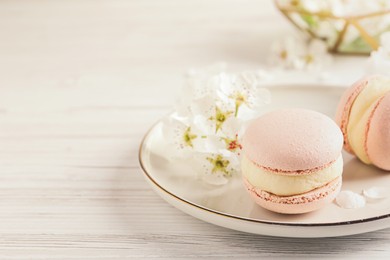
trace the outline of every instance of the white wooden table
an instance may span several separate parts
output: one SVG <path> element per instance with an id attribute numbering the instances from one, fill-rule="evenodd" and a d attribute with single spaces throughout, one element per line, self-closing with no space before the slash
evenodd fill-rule
<path id="1" fill-rule="evenodd" d="M 229 257 L 294 256 L 335 256 L 339 257 L 386 256 L 390 254 L 390 229 L 356 236 L 327 239 L 288 239 L 258 236 L 238 232 L 211 225 L 188 216 L 167 204 L 152 191 L 144 179 L 138 166 L 137 153 L 141 138 L 151 125 L 169 111 L 182 81 L 182 75 L 188 68 L 205 66 L 218 61 L 226 61 L 235 69 L 251 69 L 264 66 L 271 42 L 292 31 L 291 27 L 276 11 L 269 0 L 202 0 L 128 1 L 90 0 L 70 1 L 31 0 L 29 1 L 0 1 L 0 259 L 124 259 L 130 257 L 194 258 L 201 256 L 225 258 Z M 348 73 L 346 64 L 363 64 L 363 58 L 337 58 L 333 73 L 344 80 L 357 77 L 361 72 L 361 66 Z"/>

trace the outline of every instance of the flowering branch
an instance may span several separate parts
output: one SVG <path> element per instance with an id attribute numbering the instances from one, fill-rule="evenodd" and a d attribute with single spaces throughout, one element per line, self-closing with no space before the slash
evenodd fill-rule
<path id="1" fill-rule="evenodd" d="M 241 138 L 244 131 L 244 123 L 255 116 L 261 106 L 268 103 L 270 99 L 270 93 L 265 89 L 259 87 L 264 80 L 265 72 L 246 72 L 237 74 L 227 73 L 220 66 L 201 70 L 192 70 L 188 77 L 173 114 L 166 118 L 163 125 L 163 134 L 166 140 L 176 148 L 175 158 L 183 160 L 184 159 L 195 162 L 195 166 L 201 166 L 199 170 L 201 179 L 208 183 L 218 185 L 227 183 L 230 177 L 239 172 L 239 158 L 242 147 Z"/>

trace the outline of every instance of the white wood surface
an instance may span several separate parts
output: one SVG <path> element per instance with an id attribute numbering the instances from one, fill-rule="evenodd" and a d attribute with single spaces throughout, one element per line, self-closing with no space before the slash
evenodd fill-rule
<path id="1" fill-rule="evenodd" d="M 251 69 L 265 66 L 270 43 L 292 31 L 291 27 L 276 11 L 269 0 L 204 0 L 124 1 L 94 0 L 66 1 L 23 0 L 25 1 L 0 1 L 0 259 L 124 259 L 132 257 L 191 258 L 201 257 L 224 258 L 303 256 L 339 257 L 386 256 L 390 254 L 390 229 L 356 236 L 327 239 L 288 239 L 258 236 L 238 232 L 211 225 L 190 217 L 170 206 L 155 195 L 143 178 L 137 159 L 138 146 L 144 134 L 151 125 L 169 111 L 182 81 L 182 75 L 188 68 L 205 66 L 218 61 L 226 61 L 235 69 Z M 339 57 L 333 71 L 335 78 L 347 81 L 361 73 L 364 62 L 362 58 L 347 58 Z"/>

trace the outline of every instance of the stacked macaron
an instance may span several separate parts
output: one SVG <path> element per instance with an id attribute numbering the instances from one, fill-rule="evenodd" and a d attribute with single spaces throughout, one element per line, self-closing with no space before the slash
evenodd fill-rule
<path id="1" fill-rule="evenodd" d="M 343 163 L 341 153 L 343 142 L 343 136 L 338 126 L 328 117 L 318 112 L 301 109 L 289 109 L 276 111 L 266 114 L 252 122 L 245 133 L 243 141 L 243 149 L 244 153 L 241 165 L 244 184 L 256 203 L 263 207 L 272 211 L 289 214 L 304 213 L 318 209 L 331 202 L 337 195 L 341 187 Z"/>
<path id="2" fill-rule="evenodd" d="M 346 91 L 341 99 L 336 116 L 336 121 L 339 125 L 344 135 L 344 149 L 355 155 L 362 161 L 367 164 L 373 164 L 385 170 L 390 170 L 390 78 L 383 76 L 376 75 L 365 77 L 354 84 Z"/>

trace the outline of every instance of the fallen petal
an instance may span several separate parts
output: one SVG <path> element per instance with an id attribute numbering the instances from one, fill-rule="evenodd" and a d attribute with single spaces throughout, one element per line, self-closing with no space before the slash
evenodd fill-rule
<path id="1" fill-rule="evenodd" d="M 354 192 L 350 191 L 346 190 L 348 191 L 341 191 L 337 197 L 336 199 L 336 203 L 342 208 L 347 209 L 355 209 L 364 207 L 366 203 L 366 201 L 364 197 Z"/>
<path id="2" fill-rule="evenodd" d="M 363 190 L 363 195 L 368 198 L 371 199 L 383 199 L 389 197 L 390 193 L 389 189 L 382 187 L 371 187 L 371 188 Z"/>

